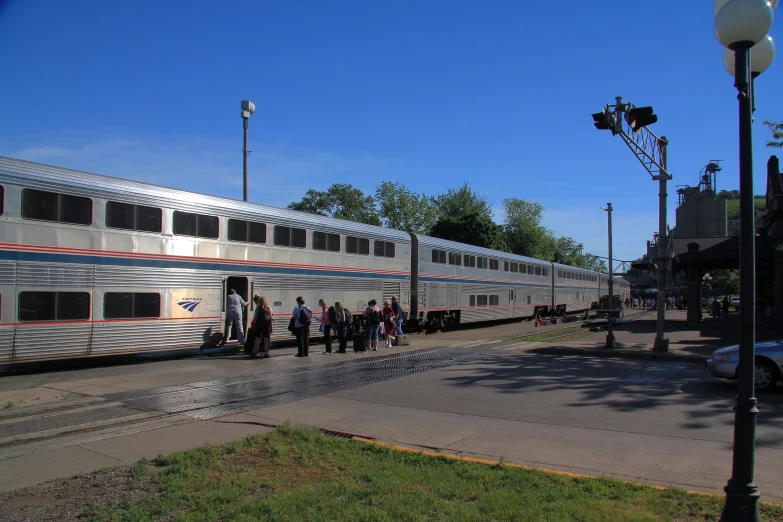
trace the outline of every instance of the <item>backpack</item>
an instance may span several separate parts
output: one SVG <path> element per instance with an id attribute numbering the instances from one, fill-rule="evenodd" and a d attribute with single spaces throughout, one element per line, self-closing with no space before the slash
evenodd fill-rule
<path id="1" fill-rule="evenodd" d="M 300 324 L 303 326 L 309 326 L 311 323 L 312 313 L 310 309 L 305 304 L 300 307 L 299 317 L 298 319 Z"/>
<path id="2" fill-rule="evenodd" d="M 381 312 L 373 308 L 368 308 L 367 324 L 371 326 L 380 325 L 382 318 Z"/>
<path id="3" fill-rule="evenodd" d="M 271 324 L 272 320 L 272 315 L 268 309 L 262 309 L 261 313 L 257 317 L 258 327 L 265 328 Z"/>

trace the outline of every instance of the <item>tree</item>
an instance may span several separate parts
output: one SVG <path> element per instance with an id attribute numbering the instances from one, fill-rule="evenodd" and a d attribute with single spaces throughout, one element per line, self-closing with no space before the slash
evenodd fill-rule
<path id="1" fill-rule="evenodd" d="M 772 148 L 783 148 L 783 122 L 774 122 L 766 119 L 763 123 L 769 128 L 773 135 L 773 139 L 767 141 L 766 146 Z"/>
<path id="2" fill-rule="evenodd" d="M 430 198 L 423 194 L 415 194 L 398 182 L 385 181 L 376 188 L 375 196 L 378 206 L 378 212 L 385 226 L 408 232 L 427 234 L 437 220 L 437 211 L 434 207 Z"/>
<path id="3" fill-rule="evenodd" d="M 338 184 L 331 185 L 326 191 L 319 191 L 309 188 L 301 201 L 289 204 L 287 208 L 295 210 L 375 225 L 381 225 L 381 221 L 377 213 L 373 196 L 367 196 L 360 190 L 349 184 Z"/>
<path id="4" fill-rule="evenodd" d="M 725 190 L 721 190 L 717 193 L 719 197 L 724 197 L 729 200 L 738 200 L 740 195 L 738 190 L 730 190 L 732 191 Z"/>
<path id="5" fill-rule="evenodd" d="M 503 236 L 503 228 L 499 225 L 495 224 L 490 217 L 483 213 L 472 212 L 457 217 L 450 215 L 444 215 L 437 221 L 430 231 L 429 235 L 439 238 L 502 251 L 508 251 Z"/>
<path id="6" fill-rule="evenodd" d="M 587 252 L 584 256 L 584 263 L 582 267 L 589 270 L 604 272 L 604 273 L 608 272 L 608 267 L 606 261 L 602 259 L 600 259 L 594 255 Z"/>
<path id="7" fill-rule="evenodd" d="M 739 270 L 735 269 L 716 269 L 709 272 L 712 278 L 710 283 L 713 289 L 717 290 L 727 295 L 736 294 L 739 292 Z"/>
<path id="8" fill-rule="evenodd" d="M 541 204 L 517 198 L 508 198 L 503 200 L 504 218 L 504 231 L 505 241 L 512 253 L 550 261 L 554 259 L 556 248 L 556 241 L 552 231 L 540 225 L 543 215 L 544 208 Z"/>
<path id="9" fill-rule="evenodd" d="M 436 197 L 432 198 L 432 203 L 441 217 L 448 216 L 457 218 L 474 213 L 487 216 L 491 221 L 492 213 L 491 206 L 485 197 L 481 196 L 473 191 L 466 182 L 458 189 L 448 189 L 447 192 Z"/>

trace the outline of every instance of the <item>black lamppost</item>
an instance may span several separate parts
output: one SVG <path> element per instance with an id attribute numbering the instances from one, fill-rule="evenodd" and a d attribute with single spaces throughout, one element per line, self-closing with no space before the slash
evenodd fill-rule
<path id="1" fill-rule="evenodd" d="M 715 0 L 715 34 L 720 43 L 734 52 L 735 64 L 734 73 L 739 103 L 740 250 L 740 331 L 739 380 L 735 411 L 732 475 L 724 489 L 726 497 L 722 518 L 724 522 L 761 521 L 758 509 L 759 490 L 754 481 L 754 462 L 757 401 L 754 395 L 755 353 L 755 235 L 753 187 L 752 140 L 752 122 L 753 104 L 751 66 L 751 48 L 764 41 L 772 24 L 774 7 L 770 0 Z M 759 61 L 753 69 L 759 73 L 769 65 L 771 57 L 762 69 Z"/>

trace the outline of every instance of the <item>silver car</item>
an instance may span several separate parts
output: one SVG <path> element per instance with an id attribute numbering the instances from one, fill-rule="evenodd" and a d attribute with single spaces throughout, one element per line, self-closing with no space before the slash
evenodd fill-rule
<path id="1" fill-rule="evenodd" d="M 783 374 L 783 339 L 775 341 L 756 343 L 755 348 L 755 388 L 764 391 L 773 389 Z M 738 379 L 737 371 L 739 359 L 739 346 L 735 345 L 719 349 L 714 352 L 711 358 L 706 361 L 706 367 L 711 374 L 716 377 L 731 379 Z"/>

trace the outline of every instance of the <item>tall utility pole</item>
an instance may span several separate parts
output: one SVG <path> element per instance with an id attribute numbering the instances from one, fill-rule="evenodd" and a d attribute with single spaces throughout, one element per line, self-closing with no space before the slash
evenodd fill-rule
<path id="1" fill-rule="evenodd" d="M 243 147 L 243 201 L 248 201 L 248 159 L 249 151 L 247 150 L 248 134 L 248 127 L 249 117 L 255 112 L 255 105 L 251 102 L 247 100 L 241 102 L 241 114 L 243 121 L 244 136 Z"/>
<path id="2" fill-rule="evenodd" d="M 606 211 L 608 216 L 608 267 L 609 279 L 608 283 L 609 299 L 609 308 L 614 310 L 614 294 L 613 271 L 612 240 L 612 214 L 613 208 L 611 203 L 607 203 L 606 207 L 601 208 Z M 607 326 L 606 347 L 609 348 L 614 348 L 613 319 L 614 321 L 613 313 L 609 314 Z"/>
<path id="3" fill-rule="evenodd" d="M 668 351 L 669 340 L 665 338 L 665 274 L 668 256 L 666 225 L 666 200 L 667 194 L 666 183 L 673 178 L 667 171 L 666 156 L 668 141 L 665 137 L 658 138 L 655 134 L 648 130 L 647 126 L 657 122 L 658 118 L 653 112 L 653 107 L 636 107 L 630 103 L 622 103 L 622 97 L 617 96 L 613 105 L 607 104 L 601 112 L 592 115 L 596 129 L 603 130 L 611 130 L 613 135 L 619 135 L 654 180 L 659 181 L 659 225 L 657 261 L 658 265 L 657 320 L 656 335 L 653 350 Z M 623 127 L 624 120 L 627 125 Z"/>

